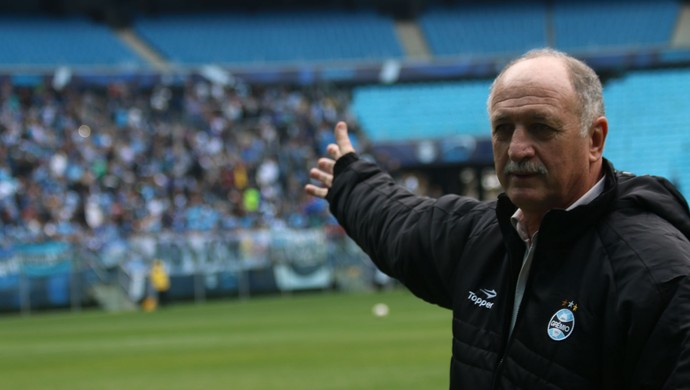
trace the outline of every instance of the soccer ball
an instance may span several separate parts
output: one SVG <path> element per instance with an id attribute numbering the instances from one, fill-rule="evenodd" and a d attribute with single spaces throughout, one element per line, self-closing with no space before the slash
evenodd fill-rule
<path id="1" fill-rule="evenodd" d="M 388 306 L 384 303 L 376 303 L 372 308 L 372 312 L 374 316 L 379 317 L 384 317 L 388 315 L 390 310 Z"/>

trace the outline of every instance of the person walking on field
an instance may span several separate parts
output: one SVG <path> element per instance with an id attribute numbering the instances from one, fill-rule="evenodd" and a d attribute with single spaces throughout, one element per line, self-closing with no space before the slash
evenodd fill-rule
<path id="1" fill-rule="evenodd" d="M 162 260 L 158 259 L 155 259 L 151 267 L 150 274 L 150 281 L 156 296 L 158 306 L 164 306 L 168 304 L 168 293 L 171 285 L 168 273 Z"/>
<path id="2" fill-rule="evenodd" d="M 419 298 L 452 310 L 452 350 L 449 387 L 453 389 L 674 389 L 690 387 L 690 214 L 686 200 L 667 179 L 620 172 L 603 155 L 609 124 L 605 114 L 601 82 L 595 72 L 583 62 L 563 52 L 548 48 L 532 50 L 508 64 L 492 83 L 487 103 L 496 173 L 505 193 L 488 202 L 451 194 L 436 199 L 412 195 L 376 165 L 359 158 L 350 141 L 345 123 L 339 122 L 335 129 L 336 144 L 328 145 L 329 158 L 321 158 L 309 174 L 316 182 L 305 185 L 306 193 L 327 199 L 332 214 L 382 271 L 397 279 Z"/>

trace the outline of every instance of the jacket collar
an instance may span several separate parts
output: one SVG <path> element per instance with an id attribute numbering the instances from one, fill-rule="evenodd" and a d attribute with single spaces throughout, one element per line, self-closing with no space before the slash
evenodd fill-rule
<path id="1" fill-rule="evenodd" d="M 560 209 L 553 209 L 547 212 L 543 219 L 539 229 L 540 245 L 560 245 L 571 240 L 598 220 L 611 209 L 607 206 L 611 204 L 616 197 L 616 187 L 617 179 L 613 166 L 608 160 L 604 159 L 602 166 L 604 174 L 604 188 L 602 193 L 589 203 L 577 206 L 570 210 Z M 510 219 L 517 209 L 504 192 L 499 197 L 497 203 L 497 218 L 504 236 L 513 230 Z"/>

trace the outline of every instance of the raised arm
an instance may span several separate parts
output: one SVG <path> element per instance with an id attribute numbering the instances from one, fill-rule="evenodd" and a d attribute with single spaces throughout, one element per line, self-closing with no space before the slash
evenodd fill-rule
<path id="1" fill-rule="evenodd" d="M 330 144 L 327 148 L 328 158 L 321 158 L 310 172 L 310 177 L 319 183 L 305 185 L 305 190 L 308 194 L 327 199 L 330 210 L 347 233 L 371 258 L 382 271 L 399 280 L 417 295 L 429 301 L 448 307 L 450 302 L 449 283 L 441 277 L 450 274 L 449 270 L 453 266 L 446 255 L 435 259 L 435 243 L 447 247 L 439 242 L 431 243 L 430 238 L 438 231 L 449 227 L 441 221 L 450 211 L 440 212 L 437 223 L 432 223 L 435 200 L 415 195 L 396 183 L 393 178 L 373 163 L 358 159 L 349 138 L 346 124 L 340 121 L 335 128 L 336 144 Z M 435 235 L 442 241 L 445 234 L 439 232 Z M 459 241 L 455 234 L 452 241 Z"/>

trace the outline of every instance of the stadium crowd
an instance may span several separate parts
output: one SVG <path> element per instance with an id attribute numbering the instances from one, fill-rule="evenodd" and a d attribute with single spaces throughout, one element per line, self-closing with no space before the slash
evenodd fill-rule
<path id="1" fill-rule="evenodd" d="M 308 179 L 308 167 L 332 139 L 332 130 L 338 119 L 356 123 L 348 110 L 350 96 L 348 90 L 319 87 L 252 86 L 240 84 L 225 87 L 191 77 L 183 83 L 173 86 L 160 82 L 147 86 L 121 81 L 99 86 L 74 84 L 57 91 L 46 82 L 31 87 L 17 86 L 6 78 L 0 87 L 0 212 L 3 247 L 18 242 L 93 240 L 103 242 L 138 234 L 284 226 L 302 228 L 333 223 L 324 201 L 304 195 L 302 187 Z"/>

